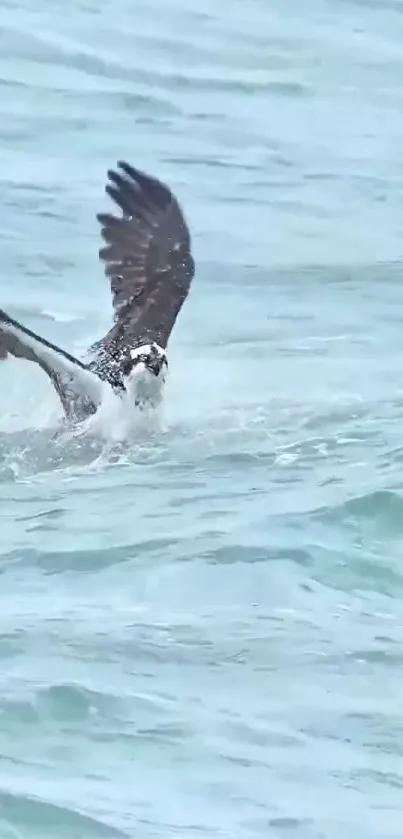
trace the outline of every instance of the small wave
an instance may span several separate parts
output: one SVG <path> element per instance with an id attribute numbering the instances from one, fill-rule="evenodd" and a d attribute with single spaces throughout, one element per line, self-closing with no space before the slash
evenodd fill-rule
<path id="1" fill-rule="evenodd" d="M 12 433 L 0 432 L 0 485 L 14 481 L 22 482 L 35 476 L 61 470 L 83 467 L 87 467 L 103 454 L 105 448 L 100 441 L 92 438 L 82 439 L 73 439 L 60 428 L 52 429 L 24 430 Z"/>
<path id="2" fill-rule="evenodd" d="M 83 836 L 110 839 L 128 839 L 127 833 L 91 816 L 71 807 L 29 794 L 22 790 L 18 791 L 3 788 L 0 792 L 0 807 L 3 820 L 19 826 L 24 829 L 29 828 L 30 832 L 33 826 L 43 830 L 49 835 L 49 830 L 54 830 L 54 836 L 63 837 Z M 16 780 L 11 784 L 16 787 Z"/>
<path id="3" fill-rule="evenodd" d="M 48 318 L 56 322 L 67 323 L 73 322 L 78 319 L 77 315 L 65 312 L 66 311 L 49 310 L 43 309 L 41 314 L 44 318 Z"/>
<path id="4" fill-rule="evenodd" d="M 56 308 L 41 308 L 34 305 L 16 305 L 12 302 L 8 307 L 7 300 L 4 304 L 6 309 L 8 308 L 14 310 L 15 316 L 19 319 L 24 321 L 33 318 L 39 321 L 50 321 L 56 323 L 71 323 L 82 319 L 82 316 L 77 313 L 69 312 L 65 310 L 60 310 Z"/>
<path id="5" fill-rule="evenodd" d="M 163 556 L 167 549 L 176 543 L 175 538 L 157 538 L 151 539 L 140 539 L 137 543 L 111 547 L 87 549 L 54 550 L 48 551 L 30 548 L 18 549 L 2 556 L 2 570 L 7 565 L 14 565 L 19 564 L 25 567 L 31 566 L 42 569 L 46 574 L 62 574 L 66 572 L 73 572 L 83 574 L 97 573 L 102 570 L 126 563 L 132 563 L 154 555 Z M 50 529 L 49 518 L 58 511 L 52 511 L 48 514 L 43 514 L 41 518 L 37 516 L 30 519 L 36 524 L 30 530 Z"/>
<path id="6" fill-rule="evenodd" d="M 355 526 L 362 524 L 370 523 L 379 536 L 384 535 L 389 536 L 403 533 L 403 498 L 399 493 L 388 490 L 379 490 L 351 498 L 342 504 L 330 508 L 323 508 L 313 515 L 317 520 L 330 523 L 336 523 L 340 525 Z"/>
<path id="7" fill-rule="evenodd" d="M 104 693 L 84 687 L 86 686 L 66 683 L 48 686 L 37 691 L 35 699 L 35 708 L 42 717 L 63 720 L 85 721 L 89 717 L 96 715 L 104 716 L 108 718 L 112 715 L 116 715 L 124 705 L 124 701 L 110 693 Z"/>

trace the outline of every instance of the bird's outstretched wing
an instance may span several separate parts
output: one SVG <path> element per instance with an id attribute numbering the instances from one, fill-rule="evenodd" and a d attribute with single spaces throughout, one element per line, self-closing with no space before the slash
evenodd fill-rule
<path id="1" fill-rule="evenodd" d="M 106 276 L 110 278 L 114 312 L 114 324 L 108 334 L 90 348 L 97 355 L 92 369 L 101 369 L 102 365 L 113 358 L 116 362 L 132 348 L 153 341 L 165 348 L 179 312 L 188 294 L 194 271 L 189 230 L 178 202 L 167 185 L 123 162 L 117 164 L 119 171 L 109 170 L 106 191 L 123 213 L 119 217 L 106 213 L 97 214 L 97 218 L 101 225 L 101 235 L 105 244 L 98 253 L 104 265 Z"/>
<path id="2" fill-rule="evenodd" d="M 7 314 L 4 310 L 0 310 L 0 360 L 5 360 L 9 355 L 35 363 L 48 375 L 60 398 L 65 412 L 68 417 L 84 418 L 95 411 L 102 398 L 102 383 L 99 378 L 92 373 L 85 364 L 61 348 L 31 330 Z"/>

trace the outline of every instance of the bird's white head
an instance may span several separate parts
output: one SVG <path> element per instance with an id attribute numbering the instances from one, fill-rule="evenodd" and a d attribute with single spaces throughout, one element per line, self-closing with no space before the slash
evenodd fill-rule
<path id="1" fill-rule="evenodd" d="M 167 377 L 168 363 L 166 351 L 155 342 L 132 349 L 125 363 L 123 373 L 123 382 L 126 390 L 137 406 L 156 406 L 161 401 L 164 383 Z"/>

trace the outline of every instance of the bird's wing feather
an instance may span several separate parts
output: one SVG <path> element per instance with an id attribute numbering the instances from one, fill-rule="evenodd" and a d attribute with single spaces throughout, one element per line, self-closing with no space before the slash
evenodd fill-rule
<path id="1" fill-rule="evenodd" d="M 0 359 L 4 360 L 9 355 L 36 363 L 50 378 L 61 400 L 67 416 L 76 413 L 80 404 L 85 414 L 92 413 L 99 404 L 102 398 L 102 382 L 79 360 L 59 347 L 26 327 L 0 309 Z"/>
<path id="2" fill-rule="evenodd" d="M 133 347 L 154 340 L 165 348 L 180 310 L 188 294 L 194 271 L 189 230 L 178 202 L 167 185 L 123 162 L 118 162 L 119 171 L 108 171 L 109 182 L 105 190 L 123 214 L 118 217 L 108 213 L 99 213 L 97 218 L 101 225 L 101 234 L 104 244 L 99 253 L 106 275 L 110 279 L 114 312 L 114 323 L 109 333 L 91 348 L 97 358 L 93 369 L 102 368 L 102 359 L 118 359 Z"/>

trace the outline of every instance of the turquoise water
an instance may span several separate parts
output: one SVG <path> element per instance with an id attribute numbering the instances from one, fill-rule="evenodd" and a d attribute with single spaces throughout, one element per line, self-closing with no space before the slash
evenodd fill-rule
<path id="1" fill-rule="evenodd" d="M 72 439 L 55 435 L 60 411 L 45 377 L 22 362 L 8 362 L 0 368 L 0 839 L 132 839 L 136 837 L 251 839 L 401 839 L 403 819 L 403 682 L 402 678 L 403 446 L 402 234 L 403 226 L 403 2 L 396 0 L 236 2 L 218 5 L 210 0 L 74 1 L 3 0 L 0 11 L 0 185 L 1 307 L 78 354 L 111 323 L 110 294 L 97 258 L 99 243 L 95 213 L 109 206 L 103 192 L 107 168 L 122 158 L 167 180 L 181 200 L 192 230 L 198 272 L 170 345 L 170 378 L 161 428 L 140 431 L 130 442 L 115 439 L 113 427 Z"/>

